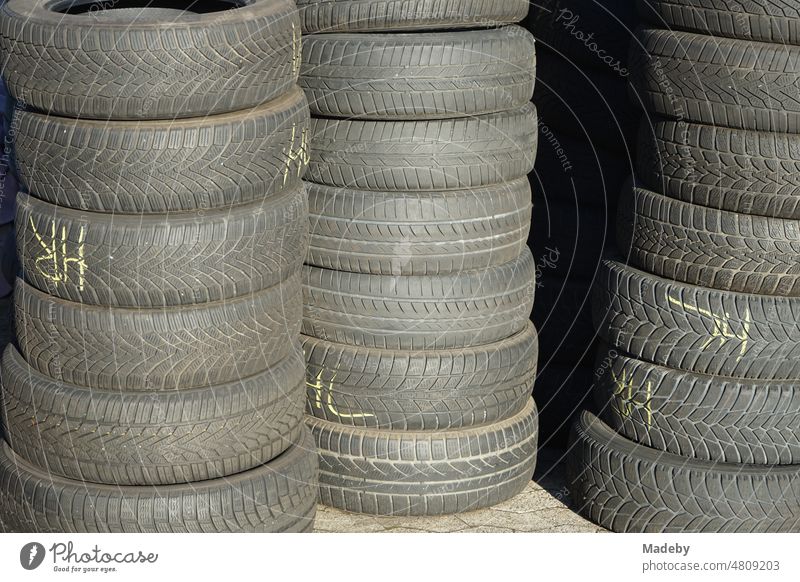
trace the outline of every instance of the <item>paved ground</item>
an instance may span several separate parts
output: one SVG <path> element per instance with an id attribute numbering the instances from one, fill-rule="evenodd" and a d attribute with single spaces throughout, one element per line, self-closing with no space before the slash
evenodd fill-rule
<path id="1" fill-rule="evenodd" d="M 316 521 L 316 532 L 431 532 L 549 532 L 554 533 L 577 532 L 602 532 L 601 528 L 585 520 L 571 509 L 569 495 L 565 482 L 563 467 L 558 454 L 545 452 L 541 455 L 535 479 L 520 495 L 496 507 L 453 516 L 422 518 L 394 517 L 381 517 L 353 514 L 320 506 Z"/>

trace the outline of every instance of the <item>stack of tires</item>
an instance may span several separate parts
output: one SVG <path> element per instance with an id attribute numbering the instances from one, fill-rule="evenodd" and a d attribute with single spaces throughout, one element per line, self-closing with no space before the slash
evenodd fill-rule
<path id="1" fill-rule="evenodd" d="M 623 254 L 630 253 L 630 266 L 617 257 L 605 260 L 595 294 L 597 323 L 608 345 L 598 360 L 597 392 L 602 420 L 587 413 L 577 423 L 571 467 L 575 497 L 586 516 L 615 531 L 800 531 L 800 360 L 800 219 L 797 174 L 800 169 L 800 46 L 800 4 L 757 1 L 745 3 L 721 0 L 643 0 L 639 6 L 652 27 L 639 31 L 633 51 L 633 81 L 650 115 L 640 134 L 637 178 L 627 187 L 619 223 L 618 241 Z"/>
<path id="2" fill-rule="evenodd" d="M 629 44 L 637 18 L 634 4 L 629 0 L 543 0 L 529 15 L 527 24 L 537 40 L 538 75 L 534 99 L 540 115 L 538 152 L 533 183 L 537 195 L 530 241 L 537 261 L 537 297 L 532 318 L 540 334 L 540 362 L 535 395 L 541 417 L 540 444 L 551 447 L 565 448 L 573 417 L 590 402 L 597 339 L 591 317 L 590 290 L 605 248 L 613 241 L 617 197 L 632 168 L 631 155 L 639 113 L 627 97 Z"/>
<path id="3" fill-rule="evenodd" d="M 537 357 L 537 335 L 529 319 L 534 293 L 534 261 L 525 243 L 530 226 L 531 192 L 526 176 L 533 166 L 536 143 L 536 111 L 530 103 L 535 77 L 534 39 L 523 28 L 507 25 L 524 17 L 528 2 L 400 2 L 340 0 L 300 2 L 304 30 L 302 83 L 312 109 L 310 168 L 307 175 L 311 220 L 311 242 L 304 278 L 304 346 L 306 354 L 309 422 L 321 453 L 321 502 L 350 511 L 386 515 L 429 515 L 461 512 L 495 504 L 520 492 L 532 478 L 537 449 L 537 412 L 531 396 Z M 428 28 L 464 31 L 418 32 Z"/>
<path id="4" fill-rule="evenodd" d="M 307 131 L 308 106 L 296 82 L 299 71 L 299 21 L 293 1 L 204 2 L 198 11 L 145 8 L 150 3 L 56 3 L 45 0 L 10 0 L 0 11 L 0 39 L 10 91 L 26 107 L 16 112 L 16 155 L 27 193 L 17 200 L 17 241 L 22 273 L 15 290 L 17 346 L 9 346 L 2 358 L 2 422 L 6 442 L 0 446 L 0 524 L 5 531 L 78 532 L 187 532 L 308 531 L 314 523 L 318 464 L 311 437 L 304 425 L 304 364 L 299 346 L 301 299 L 300 267 L 307 247 L 308 220 L 298 136 Z"/>
<path id="5" fill-rule="evenodd" d="M 15 203 L 18 187 L 12 144 L 14 131 L 12 124 L 14 101 L 9 95 L 4 82 L 0 78 L 0 352 L 13 340 L 13 287 L 17 269 L 14 224 Z"/>

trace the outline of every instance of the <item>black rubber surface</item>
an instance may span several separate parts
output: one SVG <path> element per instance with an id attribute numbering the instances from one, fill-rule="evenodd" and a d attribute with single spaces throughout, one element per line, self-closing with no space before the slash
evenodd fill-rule
<path id="1" fill-rule="evenodd" d="M 641 29 L 632 45 L 631 80 L 635 93 L 647 110 L 674 119 L 733 128 L 780 132 L 800 133 L 800 47 L 729 39 L 669 30 Z"/>
<path id="2" fill-rule="evenodd" d="M 448 274 L 488 268 L 512 261 L 523 252 L 530 231 L 531 211 L 531 187 L 527 177 L 493 186 L 460 190 L 421 192 L 374 192 L 318 185 L 308 182 L 307 187 L 311 216 L 311 240 L 307 263 L 313 266 L 341 271 L 386 275 L 427 275 Z"/>
<path id="3" fill-rule="evenodd" d="M 353 512 L 380 515 L 437 515 L 458 513 L 495 505 L 520 493 L 531 480 L 536 463 L 537 441 L 537 414 L 534 402 L 530 400 L 521 412 L 508 420 L 484 426 L 454 431 L 387 431 L 349 427 L 314 418 L 307 421 L 315 436 L 320 452 L 320 496 L 323 504 Z"/>
<path id="4" fill-rule="evenodd" d="M 0 531 L 10 533 L 129 533 L 306 532 L 311 530 L 316 511 L 318 462 L 310 435 L 304 430 L 299 442 L 268 464 L 234 476 L 189 484 L 142 487 L 100 485 L 60 478 L 35 468 L 13 453 L 6 443 L 0 443 Z"/>
<path id="5" fill-rule="evenodd" d="M 741 213 L 797 220 L 800 216 L 800 136 L 792 134 L 741 130 L 668 120 L 653 116 L 650 123 L 643 122 L 640 131 L 637 166 L 638 177 L 652 189 L 671 197 L 704 206 Z"/>
<path id="6" fill-rule="evenodd" d="M 304 408 L 303 361 L 298 351 L 264 372 L 231 384 L 156 393 L 125 393 L 88 389 L 52 380 L 28 366 L 14 347 L 10 346 L 2 357 L 3 406 L 1 419 L 6 440 L 19 456 L 48 473 L 78 480 L 115 485 L 154 485 L 197 482 L 239 473 L 265 463 L 281 453 L 300 436 Z"/>
<path id="7" fill-rule="evenodd" d="M 710 288 L 748 293 L 797 297 L 800 293 L 800 221 L 749 215 L 719 210 L 676 200 L 642 188 L 629 186 L 622 193 L 617 238 L 623 255 L 630 251 L 631 262 L 644 270 L 666 278 Z"/>
<path id="8" fill-rule="evenodd" d="M 332 186 L 377 191 L 424 191 L 475 188 L 505 182 L 524 177 L 533 168 L 537 141 L 537 119 L 535 106 L 529 104 L 521 108 L 495 114 L 447 120 L 419 121 L 357 121 L 314 118 L 311 124 L 311 160 L 306 177 L 309 181 Z"/>
<path id="9" fill-rule="evenodd" d="M 512 26 L 497 29 L 451 32 L 388 34 L 319 34 L 303 38 L 303 60 L 300 82 L 308 97 L 312 113 L 325 116 L 368 119 L 407 119 L 460 117 L 496 112 L 521 107 L 531 100 L 536 74 L 536 61 L 533 36 L 522 27 Z"/>
<path id="10" fill-rule="evenodd" d="M 445 430 L 488 424 L 514 415 L 521 410 L 530 397 L 536 372 L 538 345 L 536 330 L 529 322 L 523 331 L 505 340 L 483 346 L 454 350 L 401 351 L 354 347 L 303 336 L 303 342 L 307 363 L 308 412 L 315 417 L 345 425 L 394 430 Z"/>
<path id="11" fill-rule="evenodd" d="M 596 404 L 604 419 L 612 428 L 628 438 L 651 448 L 701 460 L 764 465 L 792 465 L 800 462 L 800 436 L 796 430 L 800 422 L 800 388 L 795 381 L 770 381 L 744 380 L 686 372 L 655 365 L 632 358 L 616 350 L 604 348 L 598 353 L 595 395 Z"/>
<path id="12" fill-rule="evenodd" d="M 101 3 L 86 3 L 73 8 L 69 2 L 57 4 L 49 0 L 11 0 L 3 6 L 0 19 L 0 47 L 5 59 L 4 74 L 10 93 L 19 101 L 46 112 L 73 117 L 101 119 L 168 119 L 200 116 L 255 107 L 289 90 L 299 76 L 301 28 L 294 3 L 289 0 L 253 0 L 247 3 L 219 0 L 176 13 L 164 27 L 164 18 L 137 18 L 137 11 L 117 11 L 125 6 L 125 0 L 115 2 L 105 18 L 96 18 L 90 7 Z M 208 4 L 212 10 L 201 14 Z"/>
<path id="13" fill-rule="evenodd" d="M 298 0 L 304 32 L 388 31 L 393 30 L 443 29 L 454 28 L 478 28 L 521 21 L 528 12 L 529 2 L 522 0 L 505 0 L 501 2 L 492 0 Z"/>
<path id="14" fill-rule="evenodd" d="M 449 349 L 488 344 L 511 336 L 525 328 L 533 306 L 535 289 L 535 266 L 531 252 L 526 247 L 519 258 L 506 264 L 480 271 L 469 271 L 453 275 L 427 276 L 389 276 L 354 274 L 305 266 L 303 297 L 304 303 L 302 332 L 306 335 L 334 342 L 358 346 L 406 350 Z"/>
<path id="15" fill-rule="evenodd" d="M 800 377 L 800 298 L 764 296 L 707 289 L 658 277 L 625 265 L 617 258 L 606 258 L 601 265 L 601 272 L 593 289 L 594 320 L 600 335 L 613 347 L 634 357 L 667 367 L 707 374 L 741 378 L 773 380 L 794 380 Z"/>
<path id="16" fill-rule="evenodd" d="M 78 120 L 18 109 L 15 115 L 15 149 L 21 177 L 29 192 L 46 201 L 76 209 L 131 214 L 144 214 L 217 209 L 260 200 L 297 186 L 309 160 L 308 143 L 309 114 L 305 95 L 295 86 L 286 94 L 261 106 L 232 113 L 169 121 L 134 122 Z"/>
<path id="17" fill-rule="evenodd" d="M 568 464 L 573 500 L 582 515 L 602 526 L 616 532 L 679 533 L 712 532 L 796 532 L 800 527 L 800 474 L 795 467 L 766 467 L 754 465 L 713 463 L 688 459 L 637 445 L 621 436 L 586 411 L 575 426 Z"/>
<path id="18" fill-rule="evenodd" d="M 800 44 L 800 4 L 795 0 L 749 0 L 745 2 L 738 0 L 637 0 L 640 14 L 659 27 L 686 30 L 710 35 L 784 44 Z"/>
<path id="19" fill-rule="evenodd" d="M 250 294 L 281 283 L 301 267 L 308 240 L 307 198 L 301 182 L 295 187 L 267 200 L 227 209 L 158 215 L 129 216 L 71 210 L 53 205 L 22 193 L 17 198 L 17 247 L 25 279 L 39 289 L 57 297 L 86 304 L 129 307 L 158 307 L 221 301 Z"/>
<path id="20" fill-rule="evenodd" d="M 90 389 L 136 391 L 166 391 L 229 383 L 262 372 L 288 355 L 299 332 L 302 309 L 301 283 L 298 272 L 279 285 L 233 300 L 165 309 L 133 309 L 90 306 L 58 299 L 41 292 L 18 279 L 15 291 L 16 322 L 20 352 L 31 366 L 51 378 Z"/>

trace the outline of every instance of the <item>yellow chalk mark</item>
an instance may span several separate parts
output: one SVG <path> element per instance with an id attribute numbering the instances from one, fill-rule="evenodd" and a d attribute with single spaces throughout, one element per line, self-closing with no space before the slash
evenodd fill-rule
<path id="1" fill-rule="evenodd" d="M 58 283 L 67 283 L 70 279 L 70 265 L 73 265 L 78 274 L 78 287 L 80 291 L 84 291 L 85 277 L 87 266 L 85 260 L 85 227 L 81 226 L 78 235 L 78 241 L 75 255 L 71 255 L 68 248 L 67 231 L 66 226 L 61 227 L 60 233 L 57 233 L 55 221 L 50 221 L 49 236 L 43 236 L 38 230 L 31 216 L 29 220 L 32 233 L 44 252 L 35 258 L 34 263 L 39 273 L 48 280 Z M 49 238 L 49 243 L 44 239 Z M 42 266 L 43 262 L 47 267 Z"/>
<path id="2" fill-rule="evenodd" d="M 302 57 L 302 52 L 301 36 L 295 23 L 292 23 L 292 71 L 293 75 L 297 75 L 300 68 Z"/>
<path id="3" fill-rule="evenodd" d="M 303 167 L 309 164 L 310 160 L 308 137 L 308 128 L 303 128 L 300 137 L 300 142 L 298 146 L 297 142 L 297 127 L 295 123 L 292 128 L 291 144 L 286 155 L 286 160 L 283 174 L 284 178 L 283 181 L 284 185 L 287 183 L 289 176 L 292 171 L 292 163 L 297 162 L 296 174 L 298 178 L 301 176 Z"/>
<path id="4" fill-rule="evenodd" d="M 313 405 L 316 409 L 321 410 L 325 406 L 331 414 L 339 418 L 368 418 L 376 416 L 369 413 L 355 413 L 351 414 L 339 412 L 333 404 L 333 388 L 335 376 L 331 379 L 327 385 L 324 384 L 322 379 L 323 371 L 319 371 L 314 383 L 306 382 L 306 386 L 313 389 L 315 392 L 314 404 Z"/>
<path id="5" fill-rule="evenodd" d="M 622 376 L 620 378 L 612 369 L 611 373 L 615 386 L 613 393 L 618 401 L 618 409 L 621 415 L 625 418 L 631 418 L 635 407 L 644 409 L 646 416 L 648 426 L 652 426 L 652 381 L 647 381 L 645 385 L 646 397 L 644 401 L 638 400 L 634 397 L 634 390 L 633 381 L 627 377 L 627 373 L 623 370 Z"/>
<path id="6" fill-rule="evenodd" d="M 736 332 L 730 322 L 731 316 L 727 312 L 722 315 L 691 305 L 685 303 L 679 299 L 667 295 L 669 302 L 680 307 L 684 310 L 697 313 L 712 320 L 713 326 L 710 336 L 706 340 L 701 347 L 703 350 L 717 341 L 721 347 L 729 340 L 738 340 L 741 344 L 737 361 L 746 353 L 749 339 L 749 333 L 751 325 L 751 314 L 748 307 L 746 310 L 744 320 L 741 326 L 741 330 Z"/>

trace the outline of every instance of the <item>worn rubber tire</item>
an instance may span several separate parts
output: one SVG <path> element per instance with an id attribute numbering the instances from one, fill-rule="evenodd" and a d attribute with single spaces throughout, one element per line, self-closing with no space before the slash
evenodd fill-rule
<path id="1" fill-rule="evenodd" d="M 39 289 L 60 298 L 85 304 L 127 307 L 164 307 L 226 300 L 250 294 L 280 283 L 301 267 L 308 240 L 307 198 L 301 182 L 293 189 L 267 200 L 227 209 L 179 214 L 151 215 L 136 217 L 78 211 L 55 206 L 22 193 L 17 197 L 17 247 L 25 279 Z"/>
<path id="2" fill-rule="evenodd" d="M 307 378 L 308 412 L 315 417 L 340 424 L 388 430 L 446 430 L 493 423 L 514 415 L 520 411 L 530 397 L 536 372 L 538 345 L 536 330 L 529 322 L 523 331 L 507 339 L 488 345 L 465 349 L 413 352 L 354 347 L 303 336 L 302 340 L 307 362 Z"/>
<path id="3" fill-rule="evenodd" d="M 14 341 L 15 337 L 14 309 L 13 305 L 13 294 L 0 299 L 0 350 L 4 350 L 8 344 Z"/>
<path id="4" fill-rule="evenodd" d="M 121 13 L 100 19 L 94 18 L 90 2 L 77 6 L 87 10 L 81 14 L 67 14 L 53 11 L 50 0 L 10 0 L 0 10 L 0 50 L 5 58 L 4 74 L 11 96 L 42 111 L 64 116 L 97 119 L 172 119 L 180 117 L 196 117 L 251 108 L 287 92 L 297 80 L 300 61 L 300 23 L 294 3 L 289 0 L 255 0 L 240 8 L 203 14 L 188 11 L 165 24 L 161 19 L 137 19 L 134 13 Z"/>
<path id="5" fill-rule="evenodd" d="M 590 413 L 584 412 L 574 427 L 568 462 L 568 477 L 571 483 L 572 499 L 581 514 L 599 525 L 616 532 L 635 533 L 671 533 L 796 532 L 800 527 L 800 474 L 795 467 L 765 467 L 741 464 L 726 464 L 688 459 L 638 445 L 620 436 Z"/>
<path id="6" fill-rule="evenodd" d="M 631 263 L 646 271 L 666 278 L 704 287 L 746 293 L 795 297 L 800 296 L 800 221 L 749 215 L 714 209 L 677 200 L 642 188 L 629 186 L 624 190 L 620 208 L 617 240 L 623 255 L 630 253 Z"/>
<path id="7" fill-rule="evenodd" d="M 51 378 L 90 389 L 134 391 L 153 391 L 185 389 L 233 382 L 262 372 L 288 355 L 299 330 L 302 308 L 299 272 L 282 283 L 251 295 L 227 301 L 165 309 L 131 309 L 88 306 L 51 297 L 18 279 L 15 291 L 16 322 L 20 352 L 31 366 Z"/>
<path id="8" fill-rule="evenodd" d="M 626 76 L 629 47 L 638 18 L 635 7 L 630 0 L 606 0 L 602 3 L 582 0 L 539 0 L 530 12 L 526 22 L 528 29 L 532 31 L 538 43 L 545 48 L 573 62 L 588 66 L 595 70 Z"/>
<path id="9" fill-rule="evenodd" d="M 511 182 L 477 189 L 412 193 L 359 191 L 307 183 L 311 220 L 311 240 L 307 263 L 313 266 L 341 271 L 383 275 L 441 275 L 488 268 L 512 261 L 523 252 L 529 234 L 532 208 L 530 184 L 526 177 Z"/>
<path id="10" fill-rule="evenodd" d="M 529 104 L 522 108 L 495 114 L 446 120 L 410 121 L 357 121 L 316 118 L 311 121 L 311 159 L 306 179 L 324 185 L 376 191 L 424 191 L 475 188 L 522 178 L 531 171 L 535 157 L 537 137 L 537 119 L 535 106 Z"/>
<path id="11" fill-rule="evenodd" d="M 605 422 L 612 428 L 627 438 L 651 448 L 690 458 L 727 463 L 739 463 L 763 465 L 796 465 L 800 460 L 800 436 L 796 429 L 800 424 L 800 389 L 795 381 L 773 381 L 743 380 L 685 372 L 655 365 L 632 358 L 613 349 L 603 349 L 598 354 L 598 362 L 605 359 L 608 363 L 607 369 L 599 366 L 595 381 L 595 400 Z"/>
<path id="12" fill-rule="evenodd" d="M 593 311 L 595 324 L 599 333 L 611 346 L 636 358 L 667 367 L 706 374 L 741 378 L 773 380 L 794 380 L 800 377 L 800 298 L 762 296 L 707 289 L 665 279 L 625 265 L 616 258 L 605 258 L 601 264 L 601 270 L 593 289 Z"/>
<path id="13" fill-rule="evenodd" d="M 495 505 L 521 492 L 531 480 L 536 463 L 537 441 L 537 414 L 534 402 L 530 400 L 521 412 L 507 420 L 493 424 L 454 431 L 387 431 L 349 427 L 311 417 L 306 421 L 314 434 L 320 453 L 320 497 L 323 504 L 352 512 L 378 515 L 411 516 L 453 514 Z"/>
<path id="14" fill-rule="evenodd" d="M 266 371 L 231 384 L 156 393 L 122 393 L 83 388 L 50 379 L 28 365 L 13 346 L 9 346 L 2 358 L 3 411 L 1 416 L 5 437 L 16 454 L 47 473 L 75 480 L 114 485 L 162 485 L 203 481 L 240 473 L 266 463 L 283 452 L 300 437 L 305 402 L 303 361 L 298 351 Z"/>
<path id="15" fill-rule="evenodd" d="M 300 82 L 308 97 L 312 113 L 324 116 L 366 119 L 425 119 L 463 117 L 520 108 L 532 99 L 536 72 L 536 60 L 533 36 L 521 26 L 509 26 L 504 28 L 472 31 L 395 34 L 322 34 L 303 38 L 303 59 Z"/>
<path id="16" fill-rule="evenodd" d="M 660 27 L 690 31 L 713 36 L 736 38 L 781 44 L 800 44 L 800 4 L 795 0 L 783 0 L 779 3 L 772 0 L 749 0 L 745 2 L 738 0 L 638 0 L 637 4 L 641 15 Z"/>
<path id="17" fill-rule="evenodd" d="M 733 128 L 775 132 L 800 133 L 800 47 L 721 38 L 668 30 L 641 29 L 632 47 L 631 68 L 631 82 L 638 97 L 647 110 L 674 119 Z"/>
<path id="18" fill-rule="evenodd" d="M 390 276 L 354 274 L 306 266 L 304 273 L 304 314 L 302 333 L 311 337 L 354 346 L 399 350 L 455 349 L 488 344 L 507 338 L 524 329 L 531 313 L 535 290 L 535 264 L 530 250 L 526 247 L 520 257 L 509 263 L 481 271 L 470 271 L 453 275 L 425 276 Z"/>
<path id="19" fill-rule="evenodd" d="M 323 32 L 348 32 L 466 28 L 493 26 L 521 21 L 528 12 L 529 2 L 522 0 L 505 0 L 501 2 L 489 0 L 298 0 L 304 33 Z"/>
<path id="20" fill-rule="evenodd" d="M 318 459 L 308 432 L 304 430 L 297 444 L 269 463 L 233 476 L 188 484 L 145 487 L 101 485 L 56 477 L 32 466 L 14 454 L 6 443 L 0 443 L 0 531 L 7 533 L 188 533 L 307 532 L 312 529 L 316 511 Z"/>
<path id="21" fill-rule="evenodd" d="M 640 130 L 637 166 L 637 176 L 651 188 L 668 196 L 695 204 L 733 212 L 796 220 L 800 219 L 800 135 L 740 130 L 667 120 L 655 117 L 648 123 L 643 123 Z"/>
<path id="22" fill-rule="evenodd" d="M 15 145 L 20 175 L 29 192 L 46 201 L 73 209 L 130 214 L 145 214 L 217 209 L 260 200 L 297 185 L 307 165 L 309 114 L 304 93 L 298 88 L 292 88 L 288 93 L 257 108 L 225 114 L 165 122 L 116 122 L 69 119 L 18 108 L 15 119 Z"/>

